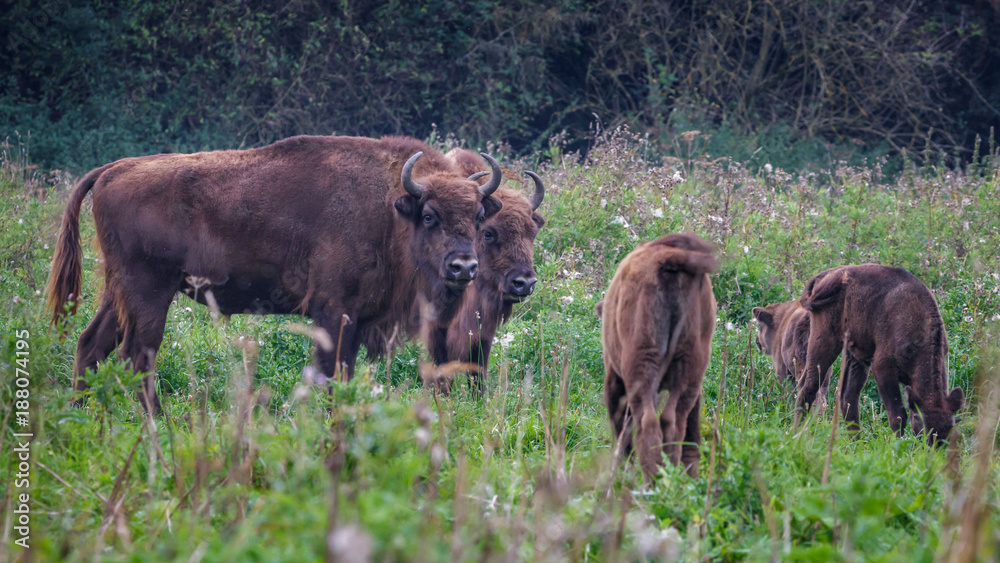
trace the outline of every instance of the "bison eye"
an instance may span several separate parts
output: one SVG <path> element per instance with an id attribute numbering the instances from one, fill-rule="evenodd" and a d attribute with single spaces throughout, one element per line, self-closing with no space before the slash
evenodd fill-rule
<path id="1" fill-rule="evenodd" d="M 433 215 L 429 214 L 424 214 L 422 219 L 423 219 L 424 224 L 429 227 L 433 226 L 437 222 L 436 221 Z"/>
<path id="2" fill-rule="evenodd" d="M 495 233 L 491 230 L 487 230 L 483 232 L 483 238 L 485 242 L 490 243 L 494 242 L 497 237 Z"/>

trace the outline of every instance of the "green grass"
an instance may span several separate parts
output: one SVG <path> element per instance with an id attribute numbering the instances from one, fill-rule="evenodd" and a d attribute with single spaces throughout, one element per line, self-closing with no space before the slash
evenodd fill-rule
<path id="1" fill-rule="evenodd" d="M 94 561 L 322 561 L 329 547 L 386 561 L 543 560 L 630 561 L 647 559 L 932 561 L 954 551 L 972 527 L 959 524 L 962 514 L 983 514 L 979 550 L 983 561 L 1000 550 L 997 481 L 1000 459 L 993 449 L 985 465 L 985 485 L 977 485 L 977 429 L 992 420 L 982 388 L 997 377 L 996 351 L 1000 302 L 1000 187 L 995 163 L 971 175 L 932 169 L 902 176 L 894 185 L 879 185 L 877 169 L 845 167 L 798 179 L 777 170 L 758 176 L 726 162 L 699 168 L 681 180 L 645 159 L 651 147 L 627 133 L 617 131 L 600 139 L 584 164 L 560 153 L 540 170 L 549 187 L 542 209 L 547 221 L 535 246 L 539 291 L 500 332 L 487 391 L 481 396 L 462 389 L 443 397 L 420 384 L 420 350 L 411 344 L 394 354 L 387 383 L 385 362 L 361 364 L 353 382 L 334 385 L 331 395 L 301 382 L 312 342 L 288 328 L 297 318 L 236 316 L 215 324 L 207 310 L 178 295 L 156 366 L 167 416 L 145 423 L 135 399 L 133 377 L 115 360 L 94 373 L 84 409 L 68 407 L 75 337 L 91 317 L 100 292 L 99 255 L 85 242 L 85 292 L 69 338 L 61 341 L 48 329 L 42 294 L 65 193 L 26 166 L 25 156 L 6 152 L 0 171 L 0 307 L 2 378 L 0 382 L 0 512 L 0 560 L 28 560 L 13 531 L 13 432 L 21 431 L 10 417 L 17 330 L 30 330 L 31 452 L 31 546 L 35 560 Z M 967 402 L 952 453 L 891 433 L 872 381 L 863 395 L 861 432 L 854 438 L 838 430 L 824 481 L 833 410 L 792 430 L 792 392 L 754 345 L 751 307 L 796 296 L 810 275 L 833 265 L 871 260 L 907 268 L 932 287 L 948 330 L 950 380 L 966 390 Z M 688 229 L 716 243 L 723 268 L 712 279 L 721 310 L 705 385 L 702 422 L 704 447 L 698 480 L 669 465 L 648 489 L 635 465 L 613 466 L 603 391 L 600 327 L 594 308 L 619 261 L 640 241 Z M 84 241 L 93 240 L 93 222 L 86 205 L 82 221 Z"/>

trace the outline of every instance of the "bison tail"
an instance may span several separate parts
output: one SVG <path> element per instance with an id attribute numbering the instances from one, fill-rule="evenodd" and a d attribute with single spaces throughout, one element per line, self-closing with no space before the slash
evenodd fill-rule
<path id="1" fill-rule="evenodd" d="M 667 254 L 660 260 L 660 267 L 662 271 L 682 271 L 695 276 L 712 273 L 718 270 L 718 263 L 712 252 L 688 251 L 678 250 Z"/>
<path id="2" fill-rule="evenodd" d="M 807 284 L 800 302 L 802 307 L 808 311 L 818 311 L 833 305 L 842 293 L 848 279 L 847 272 L 842 275 L 828 275 L 828 271 L 813 277 Z"/>
<path id="3" fill-rule="evenodd" d="M 71 193 L 62 221 L 57 244 L 55 249 L 50 277 L 47 289 L 47 307 L 52 313 L 52 323 L 57 326 L 67 313 L 67 303 L 69 315 L 75 314 L 81 290 L 82 271 L 81 258 L 82 253 L 79 230 L 79 215 L 84 198 L 93 187 L 99 177 L 110 164 L 90 172 L 80 180 Z"/>

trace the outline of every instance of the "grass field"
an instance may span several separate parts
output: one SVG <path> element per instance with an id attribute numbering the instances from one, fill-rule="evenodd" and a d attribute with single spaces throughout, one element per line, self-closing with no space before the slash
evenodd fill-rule
<path id="1" fill-rule="evenodd" d="M 535 253 L 540 287 L 500 332 L 486 392 L 436 395 L 421 383 L 421 350 L 410 344 L 386 363 L 360 364 L 355 380 L 326 390 L 303 382 L 313 343 L 296 328 L 299 318 L 238 316 L 222 320 L 183 296 L 171 309 L 157 367 L 166 416 L 145 420 L 136 401 L 134 379 L 118 362 L 107 362 L 91 378 L 85 409 L 68 407 L 75 338 L 92 315 L 102 287 L 88 203 L 83 214 L 85 292 L 69 338 L 60 341 L 48 327 L 44 289 L 67 182 L 39 174 L 16 146 L 4 149 L 0 175 L 0 304 L 2 332 L 0 394 L 0 561 L 466 561 L 799 560 L 996 561 L 1000 552 L 1000 457 L 996 452 L 1000 365 L 1000 162 L 995 153 L 967 171 L 912 167 L 892 183 L 881 177 L 879 164 L 795 176 L 766 166 L 758 176 L 739 163 L 692 161 L 651 164 L 652 146 L 624 131 L 602 134 L 585 163 L 553 146 L 538 170 L 549 187 Z M 950 380 L 967 392 L 957 437 L 947 449 L 932 449 L 910 434 L 898 439 L 890 431 L 872 380 L 863 394 L 861 433 L 855 438 L 834 429 L 832 408 L 792 431 L 792 387 L 775 377 L 770 361 L 755 347 L 751 307 L 798 296 L 809 276 L 830 266 L 868 261 L 905 267 L 926 283 L 937 298 L 948 331 Z M 600 327 L 594 308 L 620 260 L 640 241 L 679 231 L 692 231 L 716 244 L 722 268 L 712 279 L 720 311 L 702 401 L 703 450 L 698 480 L 669 465 L 647 489 L 635 464 L 612 464 L 611 435 L 604 406 Z M 30 416 L 27 428 L 16 424 L 15 368 L 28 357 Z M 17 486 L 17 432 L 31 431 L 29 490 Z M 30 493 L 30 551 L 18 545 L 19 494 Z"/>

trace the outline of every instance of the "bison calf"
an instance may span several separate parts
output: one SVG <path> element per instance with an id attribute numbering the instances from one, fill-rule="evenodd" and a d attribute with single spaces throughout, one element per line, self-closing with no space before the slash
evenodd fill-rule
<path id="1" fill-rule="evenodd" d="M 947 439 L 955 423 L 954 415 L 964 404 L 964 392 L 958 386 L 948 392 L 948 377 L 946 361 L 948 346 L 942 319 L 933 296 L 925 285 L 906 270 L 873 264 L 837 267 L 818 274 L 808 282 L 803 294 L 802 306 L 810 312 L 810 332 L 805 373 L 800 381 L 796 405 L 798 418 L 814 401 L 819 384 L 818 374 L 828 369 L 844 347 L 844 334 L 848 335 L 845 373 L 840 400 L 841 412 L 848 425 L 857 429 L 859 421 L 858 400 L 871 368 L 888 415 L 890 426 L 899 435 L 906 427 L 906 413 L 900 390 L 901 383 L 911 412 L 914 433 L 918 435 L 926 429 L 929 443 Z"/>
<path id="2" fill-rule="evenodd" d="M 775 368 L 776 375 L 780 378 L 785 376 L 797 382 L 805 366 L 810 328 L 810 313 L 801 307 L 800 300 L 796 300 L 771 304 L 764 307 L 755 307 L 752 311 L 753 318 L 758 322 L 758 332 L 756 340 L 759 349 L 771 357 Z M 819 392 L 820 400 L 826 400 L 831 371 L 827 369 L 820 383 Z"/>
<path id="3" fill-rule="evenodd" d="M 636 427 L 635 448 L 647 482 L 654 477 L 665 451 L 674 464 L 682 463 L 690 475 L 697 476 L 700 444 L 699 415 L 703 376 L 709 361 L 716 306 L 708 273 L 716 270 L 717 264 L 710 245 L 692 234 L 675 234 L 641 244 L 621 262 L 598 310 L 603 319 L 602 338 L 606 374 L 605 399 L 618 446 L 615 452 L 626 455 L 632 448 L 632 424 Z M 669 391 L 662 413 L 656 412 L 659 391 Z"/>

